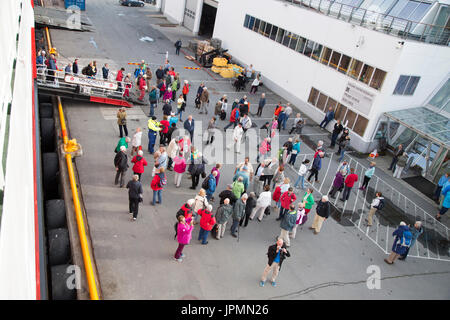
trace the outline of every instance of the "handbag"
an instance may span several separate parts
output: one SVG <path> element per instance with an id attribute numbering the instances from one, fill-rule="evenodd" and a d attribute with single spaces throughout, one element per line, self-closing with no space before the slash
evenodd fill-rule
<path id="1" fill-rule="evenodd" d="M 201 174 L 202 179 L 203 178 L 206 178 L 206 173 L 204 170 Z"/>

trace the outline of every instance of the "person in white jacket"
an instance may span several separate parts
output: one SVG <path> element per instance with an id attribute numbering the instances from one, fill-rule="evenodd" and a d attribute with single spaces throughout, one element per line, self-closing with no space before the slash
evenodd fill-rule
<path id="1" fill-rule="evenodd" d="M 303 191 L 305 187 L 304 184 L 304 178 L 307 171 L 307 163 L 308 165 L 310 161 L 307 159 L 305 159 L 302 163 L 299 169 L 298 173 L 298 177 L 294 185 L 294 188 L 298 188 L 298 185 L 301 181 L 301 187 Z"/>
<path id="2" fill-rule="evenodd" d="M 137 155 L 138 150 L 141 145 L 142 135 L 142 131 L 140 127 L 138 127 L 137 129 L 136 127 L 136 132 L 133 136 L 132 141 L 132 145 L 131 155 L 132 157 L 135 151 Z"/>
<path id="3" fill-rule="evenodd" d="M 250 118 L 247 114 L 244 114 L 240 121 L 242 123 L 243 133 L 242 139 L 242 143 L 244 142 L 246 138 L 246 134 L 247 130 L 251 128 L 252 126 L 252 122 Z"/>
<path id="4" fill-rule="evenodd" d="M 228 151 L 229 150 L 235 145 L 236 145 L 236 152 L 239 153 L 240 153 L 240 149 L 241 141 L 243 133 L 242 123 L 240 123 L 234 128 L 233 135 L 233 140 L 231 144 L 227 146 Z"/>
<path id="5" fill-rule="evenodd" d="M 167 153 L 169 158 L 168 169 L 168 170 L 172 170 L 173 164 L 173 159 L 177 156 L 180 151 L 180 149 L 178 145 L 179 138 L 172 138 L 167 148 Z"/>
<path id="6" fill-rule="evenodd" d="M 270 206 L 272 198 L 270 189 L 270 185 L 265 185 L 264 190 L 259 196 L 256 202 L 256 206 L 253 210 L 249 218 L 252 221 L 256 214 L 258 214 L 257 218 L 259 222 L 261 222 L 266 208 Z"/>
<path id="7" fill-rule="evenodd" d="M 376 196 L 372 201 L 370 205 L 370 209 L 369 211 L 367 220 L 368 220 L 367 226 L 372 226 L 373 220 L 373 216 L 379 208 L 381 201 L 384 201 L 384 197 L 383 197 L 381 192 L 377 192 L 376 195 Z"/>

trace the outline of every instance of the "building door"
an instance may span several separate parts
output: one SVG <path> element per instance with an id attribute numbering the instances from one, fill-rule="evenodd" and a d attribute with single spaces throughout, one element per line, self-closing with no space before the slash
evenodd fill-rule
<path id="1" fill-rule="evenodd" d="M 199 30 L 199 35 L 206 37 L 212 37 L 214 29 L 215 21 L 217 12 L 217 8 L 211 5 L 206 3 L 206 0 L 203 4 L 202 13 Z"/>

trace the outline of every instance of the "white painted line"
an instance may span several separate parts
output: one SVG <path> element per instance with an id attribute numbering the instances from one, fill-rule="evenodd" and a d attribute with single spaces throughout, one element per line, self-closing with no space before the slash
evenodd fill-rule
<path id="1" fill-rule="evenodd" d="M 322 190 L 323 185 L 327 176 L 328 176 L 328 174 L 332 160 L 334 153 L 331 155 L 331 159 L 330 157 L 328 165 L 327 170 L 322 180 L 322 183 L 319 189 L 320 190 Z"/>
<path id="2" fill-rule="evenodd" d="M 389 235 L 389 231 L 388 233 L 389 229 L 389 225 L 387 225 L 386 232 L 386 248 L 385 252 L 388 253 L 388 249 L 389 237 L 388 239 Z"/>

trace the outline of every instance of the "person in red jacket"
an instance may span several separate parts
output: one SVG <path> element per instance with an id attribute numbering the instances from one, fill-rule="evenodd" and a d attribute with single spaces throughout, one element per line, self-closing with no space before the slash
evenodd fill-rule
<path id="1" fill-rule="evenodd" d="M 230 127 L 233 125 L 234 125 L 234 129 L 236 127 L 239 122 L 239 108 L 237 104 L 236 107 L 233 109 L 232 110 L 230 116 L 230 123 L 226 126 L 224 128 L 225 131 Z"/>
<path id="2" fill-rule="evenodd" d="M 151 203 L 152 205 L 156 205 L 155 204 L 156 197 L 158 200 L 156 203 L 161 204 L 162 202 L 162 192 L 163 188 L 167 181 L 165 176 L 164 169 L 163 167 L 159 167 L 159 164 L 156 170 L 155 175 L 151 183 L 151 188 L 153 191 L 153 199 Z"/>
<path id="3" fill-rule="evenodd" d="M 212 229 L 216 223 L 216 219 L 215 218 L 212 214 L 212 207 L 209 203 L 205 209 L 201 209 L 197 212 L 200 217 L 201 215 L 200 224 L 200 229 L 198 239 L 202 241 L 202 245 L 204 245 L 208 244 L 207 238 L 209 233 Z"/>
<path id="4" fill-rule="evenodd" d="M 123 73 L 126 70 L 122 67 L 117 73 L 116 79 L 118 87 L 117 90 L 118 92 L 122 92 L 123 88 L 122 90 Z"/>
<path id="5" fill-rule="evenodd" d="M 146 83 L 146 75 L 142 75 L 144 76 L 139 76 L 138 81 L 138 85 L 140 93 L 138 100 L 143 101 L 145 94 L 146 88 L 147 90 Z"/>
<path id="6" fill-rule="evenodd" d="M 288 214 L 290 207 L 290 205 L 296 201 L 296 196 L 293 191 L 293 187 L 289 187 L 288 191 L 284 192 L 281 196 L 281 208 L 279 216 L 276 220 L 278 221 L 282 219 L 287 212 Z"/>
<path id="7" fill-rule="evenodd" d="M 143 156 L 143 151 L 141 150 L 139 150 L 137 155 L 132 158 L 131 162 L 134 163 L 132 170 L 133 170 L 134 174 L 138 175 L 140 182 L 142 173 L 144 173 L 144 166 L 147 166 L 147 162 L 145 158 Z"/>
<path id="8" fill-rule="evenodd" d="M 281 193 L 281 187 L 280 185 L 276 187 L 273 193 L 272 198 L 276 203 L 280 201 Z"/>
<path id="9" fill-rule="evenodd" d="M 344 190 L 342 196 L 343 197 L 339 199 L 342 201 L 344 201 L 348 200 L 351 190 L 356 182 L 358 181 L 358 175 L 354 173 L 356 169 L 352 168 L 350 170 L 350 173 L 346 178 L 344 182 L 345 186 L 344 185 Z"/>
<path id="10" fill-rule="evenodd" d="M 181 213 L 187 219 L 192 217 L 193 205 L 195 202 L 195 200 L 194 199 L 190 199 L 185 203 L 184 203 L 180 209 L 179 208 L 178 214 Z"/>
<path id="11" fill-rule="evenodd" d="M 182 90 L 183 97 L 184 101 L 187 101 L 187 95 L 189 92 L 190 87 L 188 81 L 186 80 L 184 80 L 184 84 Z"/>
<path id="12" fill-rule="evenodd" d="M 281 106 L 281 102 L 280 101 L 276 108 L 274 112 L 274 116 L 278 117 L 278 116 L 282 110 L 284 108 Z"/>
<path id="13" fill-rule="evenodd" d="M 168 140 L 168 134 L 170 123 L 167 119 L 169 118 L 165 115 L 163 116 L 163 120 L 160 121 L 161 126 L 162 124 L 162 129 L 160 132 L 160 145 L 165 145 L 170 141 L 166 141 Z"/>

